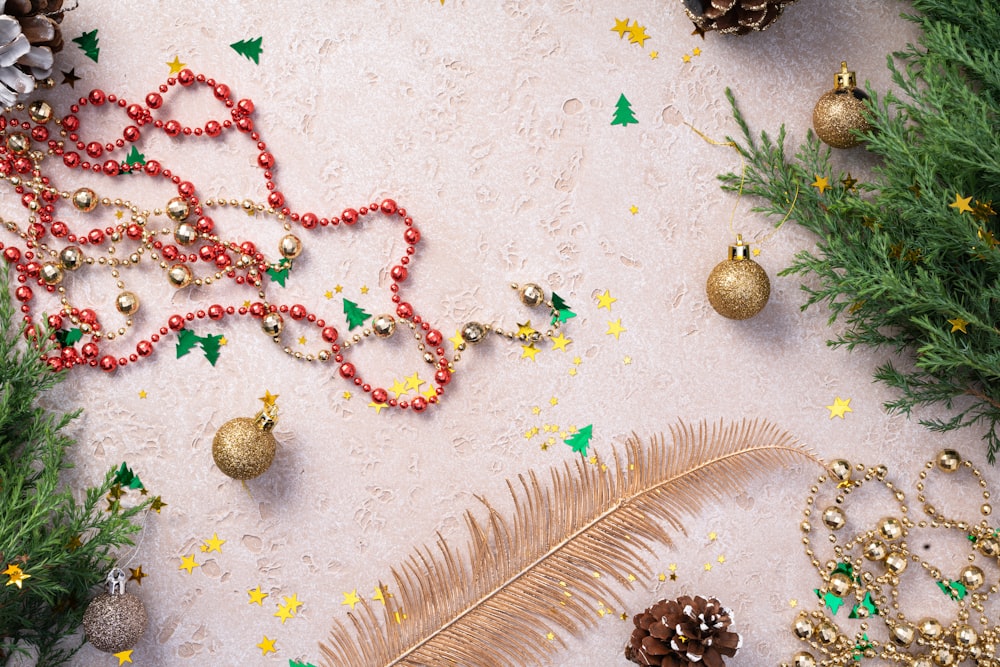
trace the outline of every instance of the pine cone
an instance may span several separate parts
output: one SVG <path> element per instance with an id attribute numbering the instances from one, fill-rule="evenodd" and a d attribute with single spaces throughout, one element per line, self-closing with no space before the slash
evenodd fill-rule
<path id="1" fill-rule="evenodd" d="M 715 30 L 724 34 L 744 34 L 765 29 L 780 16 L 784 7 L 796 0 L 683 0 L 687 14 L 699 29 L 703 31 Z"/>
<path id="2" fill-rule="evenodd" d="M 59 24 L 63 17 L 61 0 L 0 0 L 3 12 L 0 16 L 0 106 L 10 106 L 24 99 L 33 92 L 36 82 L 46 80 L 51 73 L 54 62 L 53 54 L 62 49 L 63 41 Z"/>
<path id="3" fill-rule="evenodd" d="M 706 667 L 724 667 L 723 657 L 733 657 L 741 645 L 741 636 L 729 629 L 732 623 L 731 613 L 715 598 L 681 596 L 675 600 L 661 600 L 632 619 L 636 627 L 625 649 L 625 658 L 640 665 L 660 667 L 685 667 L 698 662 Z"/>

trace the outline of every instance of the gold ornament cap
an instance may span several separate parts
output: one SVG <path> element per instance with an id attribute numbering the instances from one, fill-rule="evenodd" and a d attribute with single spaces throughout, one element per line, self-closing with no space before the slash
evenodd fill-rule
<path id="1" fill-rule="evenodd" d="M 750 259 L 751 249 L 750 245 L 743 242 L 742 235 L 738 233 L 736 243 L 729 247 L 729 260 L 740 261 Z"/>
<path id="2" fill-rule="evenodd" d="M 844 90 L 854 88 L 857 86 L 856 72 L 848 70 L 846 61 L 841 61 L 841 71 L 835 74 L 835 81 L 834 90 Z"/>
<path id="3" fill-rule="evenodd" d="M 273 404 L 269 404 L 260 410 L 255 417 L 254 423 L 257 428 L 264 432 L 269 432 L 273 430 L 278 420 L 278 411 L 277 406 Z"/>

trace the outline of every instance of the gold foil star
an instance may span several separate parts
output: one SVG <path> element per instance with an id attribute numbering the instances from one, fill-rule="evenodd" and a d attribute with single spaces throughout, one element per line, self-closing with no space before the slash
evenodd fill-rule
<path id="1" fill-rule="evenodd" d="M 555 406 L 558 404 L 558 400 L 557 397 L 553 396 L 550 400 L 550 405 Z"/>
<path id="2" fill-rule="evenodd" d="M 367 295 L 369 291 L 369 288 L 365 285 L 360 288 L 360 291 L 362 295 Z"/>
<path id="3" fill-rule="evenodd" d="M 113 654 L 114 657 L 119 659 L 119 667 L 125 663 L 133 663 L 132 658 L 133 649 L 128 649 L 123 651 Z"/>
<path id="4" fill-rule="evenodd" d="M 517 336 L 529 336 L 534 333 L 538 333 L 531 327 L 530 319 L 525 323 L 518 323 L 518 329 Z"/>
<path id="5" fill-rule="evenodd" d="M 645 32 L 645 26 L 640 26 L 637 21 L 629 28 L 630 36 L 630 43 L 636 43 L 643 47 L 644 47 L 644 43 L 649 37 Z"/>
<path id="6" fill-rule="evenodd" d="M 703 566 L 705 571 L 711 571 L 713 566 L 712 565 L 711 563 L 707 562 Z"/>
<path id="7" fill-rule="evenodd" d="M 74 535 L 66 545 L 66 549 L 71 552 L 82 546 L 82 542 L 79 535 Z"/>
<path id="8" fill-rule="evenodd" d="M 951 333 L 958 331 L 968 334 L 966 327 L 970 323 L 960 317 L 948 320 L 948 323 L 952 325 Z"/>
<path id="9" fill-rule="evenodd" d="M 161 509 L 167 505 L 167 503 L 163 502 L 160 496 L 155 496 L 152 500 L 150 508 L 155 511 L 159 514 Z"/>
<path id="10" fill-rule="evenodd" d="M 141 564 L 136 568 L 129 568 L 130 572 L 129 581 L 135 581 L 140 587 L 142 583 L 142 579 L 149 575 L 143 572 Z"/>
<path id="11" fill-rule="evenodd" d="M 542 409 L 538 406 L 533 406 L 531 410 L 533 415 L 539 415 Z"/>
<path id="12" fill-rule="evenodd" d="M 140 390 L 138 394 L 139 398 L 144 400 L 147 396 L 147 392 L 144 390 Z"/>
<path id="13" fill-rule="evenodd" d="M 701 48 L 696 47 L 692 50 L 692 54 L 695 56 L 700 56 L 702 52 Z"/>
<path id="14" fill-rule="evenodd" d="M 398 398 L 402 395 L 406 394 L 408 390 L 406 383 L 397 379 L 394 379 L 393 384 L 389 390 L 395 394 L 394 398 Z"/>
<path id="15" fill-rule="evenodd" d="M 7 568 L 1 573 L 8 575 L 9 579 L 4 586 L 16 585 L 18 589 L 22 589 L 22 582 L 32 576 L 23 572 L 19 565 L 13 564 L 8 564 Z"/>
<path id="16" fill-rule="evenodd" d="M 271 395 L 269 391 L 266 391 L 264 397 L 259 398 L 264 404 L 265 408 L 274 407 L 276 399 L 280 397 L 277 395 Z"/>
<path id="17" fill-rule="evenodd" d="M 616 319 L 618 320 L 612 321 L 608 321 L 608 330 L 606 331 L 606 335 L 613 335 L 616 339 L 620 341 L 619 334 L 628 330 L 621 325 L 621 318 Z"/>
<path id="18" fill-rule="evenodd" d="M 533 345 L 534 343 L 527 345 L 522 345 L 522 358 L 529 358 L 534 362 L 536 354 L 541 350 Z"/>
<path id="19" fill-rule="evenodd" d="M 343 393 L 343 397 L 345 400 L 349 400 L 353 397 L 350 391 L 344 391 Z"/>
<path id="20" fill-rule="evenodd" d="M 628 355 L 626 355 L 623 360 L 624 365 L 631 365 L 633 361 L 632 357 Z"/>
<path id="21" fill-rule="evenodd" d="M 688 54 L 684 54 L 682 57 L 682 61 L 685 63 L 690 63 L 691 61 L 691 56 Z"/>
<path id="22" fill-rule="evenodd" d="M 425 382 L 424 380 L 420 379 L 419 374 L 415 372 L 412 376 L 408 376 L 406 379 L 406 386 L 408 390 L 418 390 Z"/>
<path id="23" fill-rule="evenodd" d="M 611 296 L 609 290 L 605 290 L 603 294 L 597 296 L 598 302 L 598 309 L 606 308 L 610 313 L 612 304 L 618 299 Z"/>
<path id="24" fill-rule="evenodd" d="M 789 602 L 790 607 L 794 608 L 798 606 L 798 602 L 797 599 L 790 599 Z"/>
<path id="25" fill-rule="evenodd" d="M 649 55 L 650 59 L 654 60 L 658 58 L 659 56 L 659 52 L 655 50 L 654 50 L 649 53 Z"/>
<path id="26" fill-rule="evenodd" d="M 842 400 L 838 395 L 835 399 L 834 405 L 825 406 L 830 412 L 830 419 L 837 417 L 844 419 L 847 412 L 853 412 L 853 409 L 849 406 L 851 399 Z"/>
<path id="27" fill-rule="evenodd" d="M 275 645 L 275 640 L 271 639 L 264 635 L 261 643 L 255 645 L 262 650 L 262 656 L 263 656 L 270 652 L 276 652 Z"/>
<path id="28" fill-rule="evenodd" d="M 186 66 L 186 63 L 180 62 L 178 56 L 175 55 L 173 61 L 165 63 L 170 67 L 170 75 L 176 74 L 183 70 Z"/>
<path id="29" fill-rule="evenodd" d="M 720 555 L 719 557 L 718 555 L 717 561 L 718 563 L 723 564 L 726 562 L 726 559 L 724 555 Z"/>
<path id="30" fill-rule="evenodd" d="M 419 393 L 427 399 L 430 399 L 437 396 L 437 389 L 434 385 L 430 385 L 423 391 Z"/>
<path id="31" fill-rule="evenodd" d="M 851 176 L 849 171 L 846 177 L 847 178 L 840 180 L 846 190 L 850 190 L 854 189 L 858 181 Z"/>
<path id="32" fill-rule="evenodd" d="M 338 284 L 339 285 L 335 285 L 334 290 L 334 292 L 338 294 L 342 293 L 343 289 L 343 286 Z"/>
<path id="33" fill-rule="evenodd" d="M 283 597 L 284 602 L 293 613 L 297 612 L 298 607 L 303 606 L 302 602 L 298 600 L 296 593 L 292 595 L 287 597 Z"/>
<path id="34" fill-rule="evenodd" d="M 386 599 L 392 596 L 388 592 L 388 586 L 380 586 L 375 588 L 375 594 L 373 599 L 382 603 L 383 605 L 386 604 Z"/>
<path id="35" fill-rule="evenodd" d="M 455 336 L 448 339 L 452 343 L 454 347 L 458 348 L 457 347 L 465 342 L 460 330 L 456 330 Z"/>
<path id="36" fill-rule="evenodd" d="M 629 210 L 630 210 L 630 212 L 633 216 L 636 215 L 639 211 L 638 207 L 636 205 L 632 205 Z"/>
<path id="37" fill-rule="evenodd" d="M 350 606 L 353 611 L 355 606 L 355 605 L 361 601 L 360 597 L 357 594 L 357 589 L 352 590 L 354 591 L 348 592 L 344 592 L 343 595 L 344 599 L 341 604 L 346 606 Z"/>
<path id="38" fill-rule="evenodd" d="M 552 338 L 551 341 L 553 346 L 553 350 L 558 350 L 567 351 L 566 346 L 572 342 L 572 340 L 565 337 L 563 333 L 560 331 L 558 336 Z"/>
<path id="39" fill-rule="evenodd" d="M 545 636 L 547 640 L 552 641 L 555 639 L 555 635 L 553 632 L 549 631 Z"/>
<path id="40" fill-rule="evenodd" d="M 277 611 L 273 615 L 280 618 L 283 625 L 287 619 L 294 617 L 294 612 L 284 605 L 278 604 L 277 607 Z"/>
<path id="41" fill-rule="evenodd" d="M 623 38 L 625 33 L 630 31 L 628 24 L 629 23 L 629 19 L 620 20 L 615 17 L 615 26 L 611 30 L 618 33 L 620 39 Z"/>
<path id="42" fill-rule="evenodd" d="M 205 541 L 201 547 L 201 551 L 206 552 L 210 552 L 215 551 L 221 553 L 221 547 L 226 541 L 218 538 L 217 533 L 213 533 L 213 537 L 210 539 Z"/>
<path id="43" fill-rule="evenodd" d="M 298 339 L 298 343 L 301 345 L 306 345 L 307 341 L 306 337 L 301 335 Z"/>
<path id="44" fill-rule="evenodd" d="M 254 589 L 248 590 L 247 592 L 250 597 L 249 604 L 253 604 L 255 603 L 261 606 L 264 599 L 268 597 L 268 593 L 263 593 L 259 585 Z"/>
<path id="45" fill-rule="evenodd" d="M 815 175 L 816 180 L 812 183 L 810 185 L 819 189 L 820 194 L 822 194 L 830 187 L 829 184 L 828 178 Z"/>
<path id="46" fill-rule="evenodd" d="M 200 566 L 195 560 L 195 554 L 190 554 L 192 555 L 182 557 L 182 563 L 178 569 L 181 570 L 187 570 L 190 576 L 191 572 L 192 574 L 193 569 Z"/>
<path id="47" fill-rule="evenodd" d="M 380 414 L 382 409 L 384 409 L 388 407 L 387 403 L 377 403 L 373 401 L 368 403 L 368 407 L 374 408 L 376 411 L 376 415 Z"/>
<path id="48" fill-rule="evenodd" d="M 324 291 L 324 297 L 328 300 L 333 298 L 333 292 L 329 290 L 328 289 L 325 293 Z"/>
<path id="49" fill-rule="evenodd" d="M 711 541 L 717 541 L 718 537 L 717 532 L 713 531 L 708 534 L 708 539 Z"/>
<path id="50" fill-rule="evenodd" d="M 961 215 L 967 212 L 972 213 L 973 210 L 970 204 L 972 197 L 961 197 L 957 192 L 955 196 L 955 201 L 948 205 L 949 207 L 957 209 Z"/>

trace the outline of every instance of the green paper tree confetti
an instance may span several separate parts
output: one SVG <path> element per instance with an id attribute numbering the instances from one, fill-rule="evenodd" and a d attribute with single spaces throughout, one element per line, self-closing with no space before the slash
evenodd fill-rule
<path id="1" fill-rule="evenodd" d="M 316 667 L 311 663 L 305 663 L 289 659 L 289 667 Z"/>
<path id="2" fill-rule="evenodd" d="M 133 145 L 130 150 L 125 159 L 125 163 L 131 167 L 142 166 L 146 164 L 144 153 L 139 152 L 137 148 Z"/>
<path id="3" fill-rule="evenodd" d="M 638 122 L 631 108 L 631 104 L 622 93 L 616 105 L 616 110 L 611 125 L 619 125 L 626 126 L 629 124 L 637 124 Z"/>
<path id="4" fill-rule="evenodd" d="M 568 438 L 564 440 L 564 443 L 570 446 L 574 452 L 578 452 L 582 456 L 586 457 L 588 448 L 592 437 L 592 425 L 587 425 L 572 435 Z"/>
<path id="5" fill-rule="evenodd" d="M 366 312 L 355 303 L 345 298 L 343 301 L 343 306 L 349 327 L 350 331 L 360 326 L 363 326 L 364 322 L 372 316 Z"/>
<path id="6" fill-rule="evenodd" d="M 229 45 L 238 53 L 251 60 L 256 64 L 259 64 L 259 58 L 262 51 L 262 35 L 254 39 L 244 39 Z"/>
<path id="7" fill-rule="evenodd" d="M 292 261 L 284 257 L 283 259 L 269 267 L 267 271 L 268 276 L 275 282 L 282 287 L 286 286 L 285 284 L 292 266 Z"/>
<path id="8" fill-rule="evenodd" d="M 213 335 L 209 334 L 201 338 L 200 342 L 206 359 L 214 367 L 219 357 L 221 343 L 224 335 Z"/>
<path id="9" fill-rule="evenodd" d="M 177 358 L 183 357 L 187 354 L 200 342 L 200 338 L 192 331 L 188 329 L 181 329 L 178 333 L 178 341 L 176 345 L 176 352 Z"/>
<path id="10" fill-rule="evenodd" d="M 552 294 L 552 302 L 553 306 L 551 323 L 553 326 L 557 322 L 565 322 L 577 315 L 568 307 L 563 298 L 554 292 Z"/>
<path id="11" fill-rule="evenodd" d="M 192 331 L 185 328 L 178 331 L 178 341 L 176 345 L 176 357 L 180 358 L 188 354 L 194 347 L 199 346 L 203 351 L 205 357 L 209 362 L 214 367 L 219 357 L 223 336 L 221 335 L 213 335 L 199 336 Z"/>
<path id="12" fill-rule="evenodd" d="M 114 483 L 124 488 L 137 489 L 143 489 L 144 487 L 138 476 L 128 467 L 126 462 L 122 462 L 118 470 L 114 473 L 113 477 Z"/>
<path id="13" fill-rule="evenodd" d="M 67 330 L 59 330 L 55 332 L 55 334 L 57 341 L 61 347 L 69 347 L 82 339 L 82 330 L 79 328 L 74 328 Z"/>
<path id="14" fill-rule="evenodd" d="M 938 587 L 953 600 L 958 601 L 964 599 L 967 593 L 967 588 L 962 583 L 955 581 L 948 581 L 947 580 L 937 582 Z"/>
<path id="15" fill-rule="evenodd" d="M 87 57 L 91 59 L 95 62 L 98 62 L 99 52 L 98 41 L 99 43 L 98 30 L 95 29 L 89 32 L 85 32 L 76 38 L 71 40 L 77 44 Z"/>
<path id="16" fill-rule="evenodd" d="M 879 615 L 878 607 L 875 605 L 870 592 L 866 592 L 863 600 L 859 603 L 854 605 L 848 617 L 852 619 L 861 618 L 867 618 L 873 616 Z M 859 610 L 863 608 L 868 612 L 864 615 L 859 615 Z"/>

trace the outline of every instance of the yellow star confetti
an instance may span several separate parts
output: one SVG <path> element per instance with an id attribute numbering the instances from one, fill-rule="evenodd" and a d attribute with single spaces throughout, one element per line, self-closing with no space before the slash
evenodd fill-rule
<path id="1" fill-rule="evenodd" d="M 167 505 L 167 503 L 163 502 L 160 496 L 157 496 L 153 498 L 150 508 L 155 511 L 159 514 L 161 509 Z"/>
<path id="2" fill-rule="evenodd" d="M 268 593 L 263 593 L 259 585 L 254 589 L 248 590 L 247 592 L 250 598 L 248 604 L 257 604 L 261 606 L 264 599 L 268 597 Z"/>
<path id="3" fill-rule="evenodd" d="M 695 56 L 700 56 L 702 52 L 701 48 L 696 47 L 692 50 L 692 54 Z"/>
<path id="4" fill-rule="evenodd" d="M 758 247 L 754 247 L 751 252 L 755 257 L 760 255 L 761 251 L 762 250 Z"/>
<path id="5" fill-rule="evenodd" d="M 261 643 L 255 645 L 262 650 L 262 656 L 263 656 L 270 652 L 276 652 L 275 645 L 275 640 L 271 639 L 264 635 Z"/>
<path id="6" fill-rule="evenodd" d="M 854 189 L 858 181 L 851 176 L 849 171 L 846 177 L 847 178 L 840 180 L 846 190 L 850 190 Z"/>
<path id="7" fill-rule="evenodd" d="M 719 538 L 716 532 L 713 531 L 708 534 L 708 539 L 711 541 L 715 541 Z"/>
<path id="8" fill-rule="evenodd" d="M 620 39 L 623 38 L 625 33 L 630 32 L 629 25 L 628 27 L 629 19 L 620 20 L 615 17 L 615 26 L 611 30 L 618 33 Z"/>
<path id="9" fill-rule="evenodd" d="M 448 339 L 456 348 L 460 345 L 464 343 L 464 339 L 461 334 L 461 330 L 456 330 L 455 336 L 451 337 Z"/>
<path id="10" fill-rule="evenodd" d="M 298 607 L 303 606 L 303 602 L 299 601 L 296 594 L 290 595 L 292 596 L 282 597 L 285 603 L 293 613 L 297 612 Z"/>
<path id="11" fill-rule="evenodd" d="M 369 292 L 369 288 L 365 285 L 360 288 L 360 293 L 363 295 L 367 295 Z"/>
<path id="12" fill-rule="evenodd" d="M 518 329 L 517 336 L 529 336 L 534 333 L 538 333 L 531 327 L 530 319 L 525 323 L 518 323 Z"/>
<path id="13" fill-rule="evenodd" d="M 538 406 L 533 406 L 531 410 L 533 415 L 539 415 L 542 409 Z"/>
<path id="14" fill-rule="evenodd" d="M 119 660 L 119 667 L 125 663 L 133 663 L 132 658 L 133 649 L 129 649 L 116 653 L 112 655 Z"/>
<path id="15" fill-rule="evenodd" d="M 536 435 L 537 435 L 539 431 L 537 427 L 532 427 L 526 431 L 524 435 L 525 439 L 530 439 Z"/>
<path id="16" fill-rule="evenodd" d="M 609 290 L 605 290 L 603 294 L 597 296 L 598 302 L 598 309 L 605 308 L 610 312 L 612 310 L 611 305 L 617 301 L 617 298 L 611 297 Z"/>
<path id="17" fill-rule="evenodd" d="M 387 594 L 387 587 L 375 587 L 375 594 L 373 600 L 381 602 L 383 605 L 386 604 L 386 598 L 392 596 Z"/>
<path id="18" fill-rule="evenodd" d="M 354 591 L 348 592 L 344 592 L 343 595 L 344 599 L 341 604 L 346 606 L 350 606 L 353 611 L 356 604 L 362 600 L 357 594 L 357 589 L 352 590 Z"/>
<path id="19" fill-rule="evenodd" d="M 712 569 L 712 564 L 707 562 L 704 565 L 704 570 L 707 571 L 711 571 Z"/>
<path id="20" fill-rule="evenodd" d="M 557 397 L 553 396 L 549 401 L 551 406 L 555 406 L 558 404 L 558 400 Z"/>
<path id="21" fill-rule="evenodd" d="M 624 365 L 631 365 L 633 361 L 632 357 L 627 355 L 626 355 L 623 360 Z"/>
<path id="22" fill-rule="evenodd" d="M 692 57 L 688 54 L 684 54 L 682 57 L 682 61 L 685 63 L 690 63 Z"/>
<path id="23" fill-rule="evenodd" d="M 667 574 L 661 573 L 657 577 L 660 582 L 665 582 L 666 578 L 667 578 L 666 575 Z"/>
<path id="24" fill-rule="evenodd" d="M 353 397 L 350 391 L 344 391 L 343 393 L 343 397 L 345 400 L 349 400 Z"/>
<path id="25" fill-rule="evenodd" d="M 176 74 L 183 70 L 186 66 L 186 63 L 179 62 L 179 57 L 175 55 L 173 61 L 165 63 L 170 67 L 170 75 Z"/>
<path id="26" fill-rule="evenodd" d="M 608 321 L 608 330 L 606 331 L 606 335 L 612 335 L 617 339 L 615 340 L 620 340 L 620 333 L 628 331 L 622 326 L 620 317 L 616 321 Z"/>
<path id="27" fill-rule="evenodd" d="M 574 357 L 573 362 L 574 365 L 579 365 L 582 363 L 582 359 L 578 356 L 576 357 Z"/>
<path id="28" fill-rule="evenodd" d="M 301 345 L 306 345 L 307 341 L 306 337 L 301 335 L 298 339 L 298 343 Z"/>
<path id="29" fill-rule="evenodd" d="M 820 194 L 822 194 L 830 187 L 829 184 L 828 178 L 824 177 L 820 177 L 817 173 L 815 176 L 816 180 L 812 183 L 810 185 L 819 189 Z"/>
<path id="30" fill-rule="evenodd" d="M 273 615 L 280 618 L 283 625 L 287 619 L 294 617 L 294 612 L 284 605 L 278 604 L 277 607 L 277 611 Z"/>
<path id="31" fill-rule="evenodd" d="M 195 554 L 190 554 L 192 555 L 182 557 L 182 563 L 178 569 L 181 570 L 187 570 L 189 575 L 192 573 L 193 569 L 200 566 L 195 560 Z"/>
<path id="32" fill-rule="evenodd" d="M 639 211 L 638 207 L 636 205 L 632 205 L 629 210 L 630 210 L 630 212 L 633 216 L 636 215 Z"/>
<path id="33" fill-rule="evenodd" d="M 140 390 L 138 394 L 139 398 L 144 400 L 147 396 L 147 392 L 144 390 Z"/>
<path id="34" fill-rule="evenodd" d="M 222 336 L 219 341 L 221 346 L 224 346 L 228 344 L 228 339 L 224 336 Z"/>
<path id="35" fill-rule="evenodd" d="M 412 376 L 408 376 L 406 379 L 406 386 L 408 390 L 418 390 L 425 382 L 424 380 L 420 379 L 419 374 L 415 372 Z"/>
<path id="36" fill-rule="evenodd" d="M 794 608 L 798 606 L 798 602 L 797 599 L 790 599 L 789 602 L 789 607 Z"/>
<path id="37" fill-rule="evenodd" d="M 123 217 L 123 211 L 119 210 L 115 212 L 115 217 L 118 219 L 122 219 Z"/>
<path id="38" fill-rule="evenodd" d="M 395 394 L 394 398 L 398 398 L 402 395 L 406 394 L 408 390 L 406 383 L 397 379 L 394 379 L 393 384 L 389 390 Z"/>
<path id="39" fill-rule="evenodd" d="M 677 565 L 673 563 L 672 563 L 668 566 L 668 570 L 672 572 L 676 572 L 677 568 Z"/>
<path id="40" fill-rule="evenodd" d="M 428 399 L 432 398 L 437 396 L 437 389 L 433 385 L 429 385 L 424 391 L 420 392 L 421 395 Z"/>
<path id="41" fill-rule="evenodd" d="M 16 585 L 18 589 L 22 589 L 22 582 L 32 576 L 23 572 L 19 565 L 13 564 L 8 564 L 7 568 L 1 573 L 8 575 L 9 579 L 4 586 Z"/>
<path id="42" fill-rule="evenodd" d="M 572 342 L 572 340 L 565 337 L 563 333 L 560 331 L 558 336 L 552 338 L 551 341 L 553 346 L 553 350 L 558 350 L 567 351 L 566 346 Z"/>
<path id="43" fill-rule="evenodd" d="M 545 636 L 547 640 L 552 641 L 556 638 L 554 633 L 550 631 Z"/>
<path id="44" fill-rule="evenodd" d="M 644 47 L 644 43 L 649 37 L 645 32 L 645 26 L 640 26 L 636 20 L 629 29 L 630 35 L 630 43 L 636 43 L 643 47 Z"/>
<path id="45" fill-rule="evenodd" d="M 343 292 L 343 286 L 338 284 L 339 285 L 335 285 L 334 290 L 335 293 L 339 294 Z"/>
<path id="46" fill-rule="evenodd" d="M 368 403 L 368 407 L 374 408 L 376 411 L 376 415 L 380 414 L 382 409 L 384 409 L 388 407 L 387 403 L 377 403 L 373 401 Z"/>
<path id="47" fill-rule="evenodd" d="M 138 585 L 142 585 L 142 579 L 149 575 L 143 572 L 141 564 L 136 568 L 129 568 L 130 572 L 129 581 L 136 581 Z"/>
<path id="48" fill-rule="evenodd" d="M 649 55 L 650 59 L 654 60 L 658 58 L 659 56 L 659 52 L 655 50 L 654 50 L 649 53 Z"/>
<path id="49" fill-rule="evenodd" d="M 271 394 L 267 390 L 264 397 L 258 398 L 263 402 L 265 407 L 274 407 L 276 399 L 280 396 Z"/>
<path id="50" fill-rule="evenodd" d="M 949 207 L 957 209 L 961 215 L 967 212 L 972 213 L 973 210 L 970 204 L 972 197 L 961 197 L 957 192 L 955 196 L 955 201 L 948 205 Z"/>
<path id="51" fill-rule="evenodd" d="M 834 404 L 825 407 L 830 411 L 830 419 L 837 417 L 844 419 L 847 412 L 853 412 L 853 409 L 849 406 L 851 399 L 849 398 L 845 400 L 841 399 L 839 396 L 835 398 Z"/>
<path id="52" fill-rule="evenodd" d="M 969 322 L 960 317 L 948 320 L 948 323 L 952 325 L 951 332 L 961 331 L 963 333 L 968 333 L 966 328 Z"/>
<path id="53" fill-rule="evenodd" d="M 329 300 L 333 298 L 333 292 L 329 290 L 328 289 L 325 293 L 324 291 L 324 297 Z"/>
<path id="54" fill-rule="evenodd" d="M 201 552 L 210 552 L 215 551 L 221 553 L 221 547 L 226 541 L 218 538 L 217 533 L 213 533 L 213 537 L 210 539 L 205 541 L 201 548 Z"/>
<path id="55" fill-rule="evenodd" d="M 569 372 L 569 375 L 574 376 L 578 375 L 577 374 L 577 369 L 575 368 L 570 368 L 568 372 Z"/>
<path id="56" fill-rule="evenodd" d="M 723 564 L 726 562 L 726 559 L 724 555 L 720 555 L 719 557 L 718 555 L 717 561 L 718 563 Z"/>
<path id="57" fill-rule="evenodd" d="M 541 350 L 534 346 L 534 342 L 529 345 L 522 345 L 522 358 L 529 358 L 534 362 L 536 354 Z"/>

